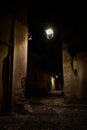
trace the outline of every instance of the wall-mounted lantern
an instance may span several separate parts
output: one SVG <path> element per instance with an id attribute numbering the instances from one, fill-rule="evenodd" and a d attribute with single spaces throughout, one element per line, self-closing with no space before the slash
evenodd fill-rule
<path id="1" fill-rule="evenodd" d="M 52 39 L 54 35 L 54 32 L 52 28 L 49 28 L 45 30 L 45 31 L 47 38 L 48 39 Z"/>

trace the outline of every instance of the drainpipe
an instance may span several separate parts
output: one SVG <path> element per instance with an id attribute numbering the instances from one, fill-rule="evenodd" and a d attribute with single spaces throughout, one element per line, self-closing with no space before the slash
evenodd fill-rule
<path id="1" fill-rule="evenodd" d="M 14 52 L 14 41 L 15 37 L 14 39 L 15 27 L 15 19 L 16 21 L 15 16 L 15 12 L 13 9 L 12 16 L 11 28 L 10 33 L 10 38 L 9 43 L 10 45 L 8 49 L 8 57 L 9 69 L 8 67 L 9 71 L 8 69 L 9 75 L 8 73 L 9 77 L 9 80 L 8 85 L 9 83 L 8 88 L 8 103 L 7 107 L 8 111 L 8 115 L 10 113 L 12 113 L 12 87 L 13 83 L 12 85 L 13 81 L 13 66 Z"/>

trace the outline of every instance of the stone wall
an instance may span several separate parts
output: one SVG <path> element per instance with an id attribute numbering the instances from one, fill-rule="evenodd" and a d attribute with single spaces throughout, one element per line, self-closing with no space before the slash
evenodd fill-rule
<path id="1" fill-rule="evenodd" d="M 47 90 L 47 84 L 48 78 L 48 74 L 37 67 L 36 67 L 32 65 L 30 68 L 30 72 L 29 70 L 28 75 L 27 90 L 26 89 L 28 96 L 37 96 L 42 95 L 43 97 L 43 93 L 44 95 Z"/>
<path id="2" fill-rule="evenodd" d="M 15 102 L 16 105 L 17 103 L 20 99 L 20 95 L 22 94 L 21 91 L 23 89 L 22 86 L 23 88 L 22 84 L 22 80 L 26 78 L 27 74 L 27 55 L 28 47 L 27 49 L 28 43 L 28 28 L 20 22 L 18 21 L 16 21 L 15 32 L 15 38 L 14 53 L 14 59 L 13 64 L 14 62 L 13 67 L 13 94 Z"/>
<path id="3" fill-rule="evenodd" d="M 10 29 L 11 25 L 10 27 L 11 23 L 11 18 L 9 14 L 8 13 L 3 15 L 0 11 L 0 110 L 1 112 L 2 104 L 4 89 L 3 82 L 6 82 L 4 81 L 5 77 L 4 78 L 3 80 L 3 75 L 5 76 L 6 74 L 7 73 L 3 74 L 3 72 L 4 70 L 3 69 L 4 67 L 3 66 L 5 57 L 6 57 L 8 53 L 8 49 L 9 45 L 8 45 L 10 37 Z"/>
<path id="4" fill-rule="evenodd" d="M 86 98 L 87 93 L 86 95 L 87 91 L 87 75 L 86 77 L 87 70 L 87 66 L 86 68 L 87 62 L 87 52 L 80 52 L 80 53 L 76 55 L 77 56 L 73 58 L 73 70 L 72 68 L 72 64 L 71 62 L 72 58 L 68 52 L 67 51 L 67 47 L 63 49 L 63 66 L 64 82 L 64 90 L 65 98 L 65 102 L 70 103 L 80 103 L 87 102 L 86 100 L 87 96 Z M 76 73 L 73 71 L 76 70 Z"/>
<path id="5" fill-rule="evenodd" d="M 23 87 L 22 84 L 23 79 L 26 78 L 27 64 L 27 53 L 28 37 L 28 30 L 27 17 L 23 17 L 24 16 L 27 16 L 26 14 L 24 15 L 24 13 L 21 15 L 21 11 L 17 14 L 16 19 L 15 27 L 14 42 L 14 48 L 13 69 L 13 73 L 12 90 L 12 101 L 13 108 L 15 103 L 16 105 L 18 97 L 18 95 L 16 99 L 16 93 L 18 88 L 18 90 Z M 10 37 L 11 25 L 12 19 L 12 15 L 10 11 L 7 11 L 3 9 L 0 13 L 0 113 L 2 110 L 3 99 L 5 98 L 5 103 L 6 101 L 6 97 L 8 93 L 7 92 L 5 96 L 6 89 L 8 89 L 8 87 L 4 88 L 4 85 L 3 85 L 5 82 L 5 87 L 7 82 L 6 79 L 7 75 L 9 75 L 8 68 L 6 68 L 6 64 L 4 69 L 3 70 L 3 65 L 6 57 L 8 54 L 9 43 Z M 23 11 L 23 8 L 20 8 L 20 10 L 22 9 Z M 24 18 L 24 21 L 21 19 Z M 20 93 L 21 93 L 21 89 L 20 89 Z M 21 18 L 19 17 L 23 16 Z M 3 73 L 4 70 L 4 75 Z M 19 95 L 20 97 L 20 94 Z"/>

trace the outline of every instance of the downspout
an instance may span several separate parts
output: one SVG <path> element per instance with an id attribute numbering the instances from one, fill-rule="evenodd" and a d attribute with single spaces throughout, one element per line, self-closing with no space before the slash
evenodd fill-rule
<path id="1" fill-rule="evenodd" d="M 12 93 L 13 79 L 13 67 L 14 53 L 14 40 L 15 26 L 15 20 L 16 22 L 15 14 L 15 10 L 13 10 L 12 15 L 11 29 L 10 32 L 10 38 L 9 43 L 10 45 L 8 49 L 8 53 L 9 67 L 9 83 L 8 88 L 9 86 L 8 91 L 8 107 L 7 105 L 8 109 L 8 113 L 12 113 Z"/>

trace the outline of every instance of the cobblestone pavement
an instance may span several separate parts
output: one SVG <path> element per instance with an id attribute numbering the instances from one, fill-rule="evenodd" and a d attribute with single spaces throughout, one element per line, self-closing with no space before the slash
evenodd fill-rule
<path id="1" fill-rule="evenodd" d="M 38 101 L 37 99 L 35 102 L 35 100 L 30 103 L 30 105 L 28 105 L 22 110 L 18 113 L 16 113 L 13 115 L 12 115 L 5 117 L 0 117 L 0 130 L 87 130 L 87 106 L 83 105 L 63 105 L 65 104 L 58 105 L 56 99 L 56 104 L 51 104 L 51 100 L 53 100 L 53 99 L 46 101 L 48 102 L 44 101 L 47 99 L 45 99 Z M 29 112 L 28 110 L 29 108 Z"/>

